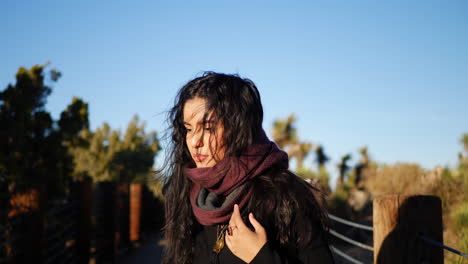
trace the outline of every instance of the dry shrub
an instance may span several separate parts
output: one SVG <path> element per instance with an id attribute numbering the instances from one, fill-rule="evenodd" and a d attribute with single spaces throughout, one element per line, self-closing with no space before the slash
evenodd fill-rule
<path id="1" fill-rule="evenodd" d="M 433 186 L 434 186 L 438 176 L 423 169 L 418 164 L 408 163 L 397 163 L 394 165 L 381 165 L 376 170 L 368 171 L 366 173 L 366 180 L 364 184 L 366 187 L 374 197 L 385 193 L 402 194 L 412 195 L 415 194 L 430 194 Z"/>
<path id="2" fill-rule="evenodd" d="M 407 163 L 397 163 L 393 165 L 382 165 L 376 170 L 368 176 L 365 185 L 373 197 L 386 193 L 413 195 L 434 195 L 439 197 L 442 202 L 442 206 L 444 229 L 444 243 L 466 252 L 468 245 L 468 237 L 467 233 L 468 225 L 468 200 L 466 191 L 468 180 L 468 173 L 460 171 L 453 171 L 447 168 L 443 169 L 439 167 L 432 170 L 426 170 L 422 168 L 417 164 Z M 458 263 L 459 258 L 455 255 L 449 253 L 446 257 L 447 263 Z"/>

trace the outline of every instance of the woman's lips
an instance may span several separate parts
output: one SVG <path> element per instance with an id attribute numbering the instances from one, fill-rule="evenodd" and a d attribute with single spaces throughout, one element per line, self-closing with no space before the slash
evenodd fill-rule
<path id="1" fill-rule="evenodd" d="M 194 157 L 194 158 L 197 162 L 201 162 L 207 158 L 208 156 L 209 155 L 196 154 Z"/>

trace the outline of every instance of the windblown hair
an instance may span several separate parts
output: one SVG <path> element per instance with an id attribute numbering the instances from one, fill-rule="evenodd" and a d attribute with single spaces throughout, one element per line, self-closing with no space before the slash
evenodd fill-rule
<path id="1" fill-rule="evenodd" d="M 263 110 L 260 95 L 254 83 L 248 79 L 243 79 L 236 75 L 230 75 L 211 72 L 205 72 L 202 76 L 191 80 L 180 89 L 176 97 L 174 105 L 168 114 L 169 132 L 172 141 L 166 151 L 165 175 L 170 175 L 165 182 L 163 190 L 165 198 L 165 213 L 166 221 L 164 229 L 167 245 L 163 258 L 163 263 L 192 264 L 194 245 L 194 238 L 199 225 L 192 212 L 189 196 L 191 181 L 183 174 L 183 169 L 192 159 L 186 143 L 186 130 L 184 125 L 183 112 L 186 101 L 197 97 L 205 99 L 207 104 L 203 122 L 207 122 L 208 114 L 212 112 L 210 121 L 221 122 L 224 127 L 223 137 L 225 156 L 238 157 L 262 134 Z M 290 242 L 288 234 L 282 232 L 280 239 L 281 244 Z M 322 211 L 316 200 L 312 197 L 315 210 L 320 217 Z M 270 209 L 265 211 L 265 213 L 274 211 L 277 204 L 271 204 Z M 251 209 L 261 206 L 257 204 L 249 204 Z M 293 212 L 286 211 L 282 213 L 292 217 Z M 256 215 L 260 219 L 268 219 L 268 216 Z M 287 225 L 280 228 L 286 232 Z M 300 200 L 294 202 L 300 205 Z"/>

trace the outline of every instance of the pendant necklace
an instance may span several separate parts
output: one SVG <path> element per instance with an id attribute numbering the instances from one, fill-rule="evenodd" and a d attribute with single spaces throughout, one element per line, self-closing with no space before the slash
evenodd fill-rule
<path id="1" fill-rule="evenodd" d="M 214 246 L 213 247 L 213 251 L 217 254 L 224 248 L 225 244 L 225 235 L 228 225 L 226 224 L 222 225 L 217 225 L 217 239 Z"/>
<path id="2" fill-rule="evenodd" d="M 224 248 L 225 244 L 225 235 L 228 225 L 217 225 L 217 238 L 215 244 L 214 244 L 210 259 L 210 263 L 213 264 L 219 264 L 219 260 L 218 256 L 220 251 Z"/>

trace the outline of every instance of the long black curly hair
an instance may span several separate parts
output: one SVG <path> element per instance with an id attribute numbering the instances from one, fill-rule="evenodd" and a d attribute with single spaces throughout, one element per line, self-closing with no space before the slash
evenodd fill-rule
<path id="1" fill-rule="evenodd" d="M 241 78 L 236 75 L 231 75 L 212 72 L 205 72 L 202 76 L 191 80 L 180 89 L 175 99 L 174 105 L 170 110 L 168 116 L 170 142 L 166 152 L 166 161 L 163 174 L 168 175 L 163 188 L 165 200 L 165 216 L 166 220 L 164 228 L 165 238 L 167 243 L 163 258 L 163 263 L 192 264 L 194 245 L 194 237 L 199 226 L 192 212 L 189 196 L 191 182 L 183 173 L 183 167 L 192 160 L 190 153 L 186 144 L 186 131 L 183 121 L 183 112 L 184 106 L 187 101 L 196 97 L 205 99 L 207 104 L 204 122 L 211 111 L 210 121 L 221 122 L 224 128 L 222 136 L 223 142 L 227 142 L 225 146 L 225 156 L 239 157 L 262 133 L 263 111 L 260 95 L 256 86 L 251 80 Z M 317 213 L 318 219 L 322 219 L 324 214 L 317 200 L 307 191 L 311 205 Z M 288 243 L 288 230 L 279 230 L 281 244 Z M 258 209 L 261 215 L 255 215 L 260 219 L 267 219 L 266 215 L 262 216 L 262 210 Z M 260 205 L 249 203 L 250 209 L 255 209 Z M 293 212 L 286 211 L 281 214 L 292 217 Z M 270 214 L 274 207 L 270 210 L 263 210 L 265 214 Z M 297 241 L 304 238 L 293 238 Z M 280 229 L 287 229 L 286 225 Z M 275 207 L 275 203 L 270 206 Z"/>

